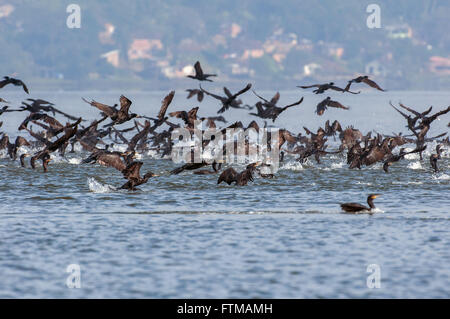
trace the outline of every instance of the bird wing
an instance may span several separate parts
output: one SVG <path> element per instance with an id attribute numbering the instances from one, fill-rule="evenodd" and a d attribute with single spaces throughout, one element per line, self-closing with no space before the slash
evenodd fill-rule
<path id="1" fill-rule="evenodd" d="M 4 77 L 4 80 L 0 81 L 0 89 L 4 87 L 5 86 L 10 83 L 8 78 Z"/>
<path id="2" fill-rule="evenodd" d="M 363 82 L 370 86 L 371 87 L 375 88 L 381 91 L 386 91 L 380 87 L 379 86 L 377 83 L 372 80 L 368 79 L 369 78 L 365 78 L 361 80 L 363 81 L 361 82 Z"/>
<path id="3" fill-rule="evenodd" d="M 333 130 L 336 131 L 342 131 L 342 128 L 340 124 L 337 120 L 335 120 L 332 125 Z"/>
<path id="4" fill-rule="evenodd" d="M 112 107 L 98 102 L 94 100 L 93 100 L 90 102 L 83 98 L 82 97 L 83 101 L 84 101 L 92 106 L 96 107 L 97 108 L 110 117 L 114 116 L 115 115 L 117 111 L 116 109 Z"/>
<path id="5" fill-rule="evenodd" d="M 197 90 L 195 89 L 188 89 L 185 91 L 189 93 L 188 94 L 187 99 L 189 99 L 193 97 L 193 96 L 197 94 Z"/>
<path id="6" fill-rule="evenodd" d="M 28 94 L 29 94 L 29 90 L 25 84 L 24 82 L 20 81 L 20 82 L 22 86 L 24 91 Z"/>
<path id="7" fill-rule="evenodd" d="M 140 170 L 143 164 L 143 162 L 133 162 L 125 168 L 122 172 L 125 178 L 130 179 L 139 179 L 140 177 Z"/>
<path id="8" fill-rule="evenodd" d="M 108 167 L 112 167 L 122 172 L 125 168 L 126 170 L 126 166 L 124 163 L 118 155 L 113 153 L 103 153 L 97 158 L 97 162 L 101 165 Z"/>
<path id="9" fill-rule="evenodd" d="M 222 172 L 218 179 L 217 185 L 218 184 L 219 184 L 223 181 L 227 183 L 229 185 L 233 182 L 237 182 L 237 177 L 238 173 L 231 167 Z"/>
<path id="10" fill-rule="evenodd" d="M 235 94 L 231 97 L 233 100 L 237 98 L 240 95 L 246 92 L 251 89 L 252 86 L 251 83 L 248 83 L 247 86 Z"/>
<path id="11" fill-rule="evenodd" d="M 421 117 L 421 113 L 418 112 L 409 107 L 406 106 L 401 103 L 399 103 L 400 106 L 408 111 L 412 113 L 416 116 Z"/>
<path id="12" fill-rule="evenodd" d="M 232 94 L 229 90 L 229 89 L 225 87 L 223 88 L 224 92 L 228 98 L 232 98 L 233 95 Z"/>
<path id="13" fill-rule="evenodd" d="M 175 91 L 171 91 L 162 101 L 162 103 L 158 116 L 157 116 L 160 121 L 162 121 L 164 118 L 166 112 L 174 97 L 175 93 Z"/>
<path id="14" fill-rule="evenodd" d="M 213 94 L 205 90 L 200 86 L 201 91 L 210 96 L 218 100 L 222 101 L 227 100 L 221 96 Z"/>
<path id="15" fill-rule="evenodd" d="M 315 85 L 303 86 L 296 86 L 303 89 L 304 89 L 316 87 L 318 88 L 322 85 L 320 84 L 313 84 Z"/>
<path id="16" fill-rule="evenodd" d="M 366 210 L 369 208 L 361 204 L 357 203 L 344 203 L 339 205 L 341 206 L 341 207 L 344 211 L 349 212 L 357 212 L 362 210 Z"/>
<path id="17" fill-rule="evenodd" d="M 285 110 L 287 109 L 287 108 L 301 104 L 303 102 L 304 98 L 302 97 L 300 100 L 292 104 L 286 106 L 281 109 Z"/>
<path id="18" fill-rule="evenodd" d="M 272 103 L 270 102 L 261 96 L 257 94 L 254 90 L 252 90 L 255 95 L 262 100 L 267 103 Z"/>
<path id="19" fill-rule="evenodd" d="M 336 108 L 340 108 L 343 109 L 348 110 L 349 108 L 336 101 L 330 100 L 325 104 L 328 106 Z"/>
<path id="20" fill-rule="evenodd" d="M 131 101 L 123 95 L 121 95 L 120 100 L 120 111 L 125 113 L 128 114 L 130 106 L 131 106 L 132 102 L 133 101 Z"/>
<path id="21" fill-rule="evenodd" d="M 60 130 L 64 128 L 64 126 L 58 121 L 54 118 L 50 116 L 46 115 L 41 119 L 46 123 L 49 124 L 52 129 L 56 130 Z"/>
<path id="22" fill-rule="evenodd" d="M 276 105 L 278 102 L 280 98 L 280 94 L 278 91 L 270 101 L 271 104 Z"/>

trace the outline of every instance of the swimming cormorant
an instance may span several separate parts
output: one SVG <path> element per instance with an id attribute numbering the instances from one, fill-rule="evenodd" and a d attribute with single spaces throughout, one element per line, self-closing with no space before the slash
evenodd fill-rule
<path id="1" fill-rule="evenodd" d="M 341 208 L 346 212 L 351 213 L 358 213 L 363 211 L 367 211 L 370 212 L 375 209 L 375 204 L 374 206 L 373 200 L 378 197 L 382 195 L 380 194 L 370 194 L 367 199 L 367 204 L 368 202 L 369 207 L 366 206 L 358 203 L 346 203 L 340 204 Z"/>

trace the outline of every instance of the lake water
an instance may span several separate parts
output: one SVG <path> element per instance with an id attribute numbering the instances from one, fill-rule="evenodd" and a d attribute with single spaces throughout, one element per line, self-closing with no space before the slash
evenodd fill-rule
<path id="1" fill-rule="evenodd" d="M 436 144 L 431 142 L 422 161 L 414 155 L 394 164 L 386 175 L 380 163 L 360 170 L 349 170 L 342 155 L 328 155 L 320 165 L 312 161 L 300 165 L 293 157 L 287 157 L 273 180 L 256 177 L 247 187 L 217 185 L 217 175 L 198 176 L 188 172 L 173 177 L 167 172 L 179 165 L 142 153 L 143 173 L 150 170 L 163 176 L 152 179 L 135 192 L 116 191 L 125 182 L 118 171 L 97 165 L 81 165 L 80 161 L 88 155 L 85 151 L 54 158 L 46 175 L 40 169 L 22 168 L 3 154 L 0 161 L 0 297 L 9 298 L 359 298 L 449 298 L 450 293 L 450 157 L 447 147 L 439 164 L 442 172 L 432 173 L 428 158 Z M 387 104 L 391 100 L 424 110 L 432 104 L 437 111 L 449 105 L 450 92 L 378 92 L 366 91 L 359 95 L 331 94 L 332 98 L 351 107 L 350 111 L 330 109 L 321 117 L 314 114 L 315 106 L 324 97 L 298 90 L 281 92 L 280 105 L 291 103 L 304 96 L 304 103 L 281 114 L 275 125 L 299 133 L 304 125 L 314 131 L 327 120 L 339 120 L 343 127 L 353 125 L 364 133 L 373 130 L 380 133 L 407 132 L 404 119 Z M 32 92 L 31 96 L 53 101 L 61 110 L 90 119 L 98 117 L 98 111 L 81 101 L 81 97 L 91 98 L 112 105 L 122 93 L 133 101 L 132 112 L 155 116 L 166 92 Z M 339 203 L 351 201 L 364 203 L 368 193 L 382 193 L 375 201 L 377 209 L 375 214 L 350 215 L 341 213 Z M 3 128 L 13 140 L 18 133 L 16 129 L 26 113 L 9 113 L 1 116 Z M 69 264 L 78 264 L 81 270 L 81 289 L 69 289 L 66 284 Z M 169 112 L 197 106 L 196 100 L 185 100 L 185 92 L 178 90 Z M 368 266 L 376 264 L 380 272 L 380 288 L 370 289 L 367 284 Z M 229 122 L 240 120 L 247 124 L 254 118 L 247 111 L 232 110 L 224 114 Z M 220 106 L 206 96 L 200 107 L 199 116 L 214 115 Z M 449 113 L 433 123 L 429 137 L 448 131 Z M 2 97 L 18 106 L 25 95 L 17 91 L 2 91 Z M 252 103 L 256 100 L 251 92 L 244 96 L 245 102 Z M 257 92 L 269 99 L 275 92 Z M 338 144 L 330 138 L 331 150 Z"/>

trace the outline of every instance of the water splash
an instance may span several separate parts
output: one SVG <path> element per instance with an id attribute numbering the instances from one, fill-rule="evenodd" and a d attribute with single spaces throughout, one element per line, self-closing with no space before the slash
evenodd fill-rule
<path id="1" fill-rule="evenodd" d="M 304 169 L 303 165 L 299 162 L 288 162 L 282 166 L 281 167 L 280 169 L 282 170 L 286 170 L 299 171 L 304 170 Z"/>
<path id="2" fill-rule="evenodd" d="M 97 181 L 95 178 L 89 177 L 87 180 L 88 186 L 90 191 L 94 193 L 107 193 L 112 192 L 116 190 L 116 188 L 112 186 L 107 184 L 103 184 Z"/>
<path id="3" fill-rule="evenodd" d="M 416 162 L 412 162 L 408 164 L 407 168 L 415 170 L 423 169 L 423 167 L 420 161 L 414 161 Z"/>
<path id="4" fill-rule="evenodd" d="M 69 164 L 77 165 L 81 164 L 82 159 L 80 158 L 69 158 L 68 161 Z"/>
<path id="5" fill-rule="evenodd" d="M 432 179 L 433 178 L 435 180 L 448 180 L 450 179 L 450 175 L 448 175 L 444 173 L 437 175 L 433 175 Z"/>

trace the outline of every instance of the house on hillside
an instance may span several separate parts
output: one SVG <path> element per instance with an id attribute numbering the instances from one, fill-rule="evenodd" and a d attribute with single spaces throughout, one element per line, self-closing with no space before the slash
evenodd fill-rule
<path id="1" fill-rule="evenodd" d="M 432 56 L 429 61 L 429 71 L 438 75 L 450 75 L 450 58 L 448 58 L 437 56 Z"/>
<path id="2" fill-rule="evenodd" d="M 380 76 L 384 77 L 387 75 L 387 71 L 386 69 L 379 61 L 375 60 L 373 61 L 368 63 L 365 67 L 365 73 L 368 75 Z"/>

